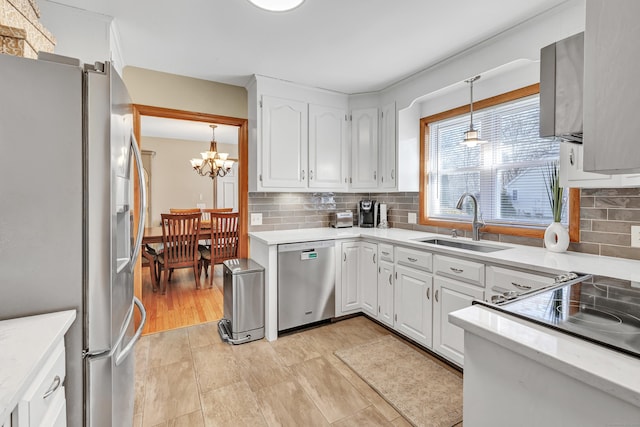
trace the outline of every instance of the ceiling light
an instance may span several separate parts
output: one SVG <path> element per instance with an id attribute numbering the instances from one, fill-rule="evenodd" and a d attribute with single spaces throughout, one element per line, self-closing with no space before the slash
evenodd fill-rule
<path id="1" fill-rule="evenodd" d="M 481 76 L 479 75 L 464 81 L 470 84 L 470 126 L 469 130 L 464 133 L 464 138 L 462 144 L 470 148 L 472 148 L 480 144 L 486 143 L 488 141 L 479 139 L 479 132 L 474 129 L 473 120 L 473 83 L 478 80 Z"/>
<path id="2" fill-rule="evenodd" d="M 258 7 L 265 10 L 277 12 L 282 12 L 291 10 L 297 7 L 302 4 L 304 0 L 248 0 L 252 3 Z"/>
<path id="3" fill-rule="evenodd" d="M 212 138 L 209 151 L 201 153 L 201 159 L 195 158 L 190 160 L 191 165 L 195 171 L 197 173 L 201 176 L 208 176 L 212 179 L 214 179 L 218 176 L 223 177 L 230 172 L 234 162 L 231 160 L 227 160 L 228 156 L 228 153 L 217 153 L 217 143 L 215 140 L 215 129 L 217 126 L 213 124 L 209 126 L 212 128 Z"/>

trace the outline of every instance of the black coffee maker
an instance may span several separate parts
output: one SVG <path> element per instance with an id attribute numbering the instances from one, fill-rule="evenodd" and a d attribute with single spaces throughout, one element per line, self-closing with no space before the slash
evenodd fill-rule
<path id="1" fill-rule="evenodd" d="M 358 218 L 358 223 L 359 227 L 368 228 L 372 228 L 376 227 L 379 223 L 379 203 L 374 200 L 362 200 L 357 204 Z"/>

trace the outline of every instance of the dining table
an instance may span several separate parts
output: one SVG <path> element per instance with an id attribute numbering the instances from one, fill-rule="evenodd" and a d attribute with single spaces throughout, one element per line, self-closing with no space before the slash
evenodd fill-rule
<path id="1" fill-rule="evenodd" d="M 162 226 L 156 226 L 152 227 L 145 227 L 142 242 L 143 245 L 146 244 L 163 243 L 163 239 Z M 205 222 L 204 220 L 202 225 L 199 229 L 199 240 L 209 240 L 211 237 L 210 221 Z"/>

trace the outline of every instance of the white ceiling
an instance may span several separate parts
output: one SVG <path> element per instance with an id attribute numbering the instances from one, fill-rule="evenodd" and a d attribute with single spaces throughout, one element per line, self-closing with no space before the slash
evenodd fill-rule
<path id="1" fill-rule="evenodd" d="M 209 123 L 198 122 L 186 120 L 172 119 L 141 115 L 141 135 L 144 137 L 154 137 L 175 139 L 185 141 L 210 142 L 213 135 Z M 215 140 L 219 143 L 236 145 L 238 142 L 238 127 L 225 125 L 217 125 L 215 132 Z"/>
<path id="2" fill-rule="evenodd" d="M 194 0 L 181 2 L 164 0 L 55 0 L 60 3 L 114 17 L 125 64 L 165 72 L 244 86 L 253 73 L 351 94 L 378 91 L 450 57 L 566 1 L 561 0 L 307 0 L 293 11 L 282 13 L 267 12 L 252 5 L 246 0 Z"/>

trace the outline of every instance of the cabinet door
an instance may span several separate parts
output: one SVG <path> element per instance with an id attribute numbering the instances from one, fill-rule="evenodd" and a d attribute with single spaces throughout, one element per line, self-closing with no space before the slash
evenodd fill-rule
<path id="1" fill-rule="evenodd" d="M 360 288 L 362 291 L 362 308 L 364 312 L 374 317 L 377 317 L 378 301 L 378 288 L 377 281 L 378 277 L 377 266 L 377 245 L 372 243 L 362 242 L 360 249 L 360 265 L 358 278 L 360 282 Z"/>
<path id="2" fill-rule="evenodd" d="M 620 173 L 640 172 L 640 159 L 637 140 L 640 133 L 640 122 L 637 118 L 637 108 L 640 103 L 640 91 L 638 91 L 638 75 L 640 75 L 640 26 L 637 19 L 640 14 L 640 3 L 636 0 L 586 0 L 585 42 L 584 103 L 584 160 L 585 170 Z"/>
<path id="3" fill-rule="evenodd" d="M 394 263 L 380 259 L 378 265 L 378 320 L 392 327 L 394 322 L 394 286 L 393 282 L 394 268 Z"/>
<path id="4" fill-rule="evenodd" d="M 309 139 L 308 150 L 309 162 L 308 183 L 310 188 L 325 188 L 339 190 L 347 189 L 347 181 L 346 170 L 347 164 L 346 111 L 341 109 L 314 105 L 309 105 Z"/>
<path id="5" fill-rule="evenodd" d="M 464 362 L 464 330 L 448 322 L 448 313 L 470 306 L 474 299 L 482 300 L 484 296 L 484 289 L 475 286 L 444 278 L 435 275 L 434 280 L 434 293 L 433 334 L 433 349 L 440 354 L 459 365 L 462 366 Z"/>
<path id="6" fill-rule="evenodd" d="M 307 114 L 307 103 L 267 96 L 262 96 L 262 145 L 261 149 L 262 167 L 262 186 L 267 187 L 300 188 L 307 188 L 307 143 L 308 139 L 307 130 L 308 119 Z"/>
<path id="7" fill-rule="evenodd" d="M 395 286 L 395 329 L 429 348 L 432 348 L 432 285 L 433 279 L 431 274 L 402 266 L 396 265 L 395 270 L 396 279 Z"/>
<path id="8" fill-rule="evenodd" d="M 560 163 L 561 185 L 565 187 L 582 188 L 618 187 L 619 183 L 618 177 L 597 173 L 585 172 L 583 168 L 583 146 L 578 144 L 570 143 L 561 143 L 560 148 Z"/>
<path id="9" fill-rule="evenodd" d="M 343 313 L 355 310 L 361 308 L 361 291 L 359 285 L 359 265 L 360 259 L 359 254 L 359 250 L 361 243 L 358 242 L 342 243 L 342 263 L 341 286 L 342 290 L 341 295 L 341 308 Z"/>
<path id="10" fill-rule="evenodd" d="M 377 189 L 378 185 L 378 112 L 377 108 L 371 108 L 367 109 L 355 110 L 352 113 L 351 134 L 351 187 L 354 189 Z"/>
<path id="11" fill-rule="evenodd" d="M 396 186 L 396 116 L 395 103 L 391 103 L 383 107 L 381 113 L 381 130 L 379 162 L 380 188 L 387 189 L 394 189 Z"/>

